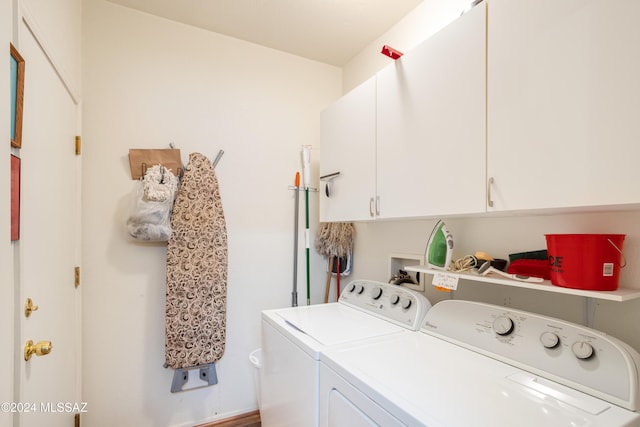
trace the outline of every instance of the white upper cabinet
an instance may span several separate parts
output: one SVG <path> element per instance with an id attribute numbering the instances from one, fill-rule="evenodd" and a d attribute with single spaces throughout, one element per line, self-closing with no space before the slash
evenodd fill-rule
<path id="1" fill-rule="evenodd" d="M 488 176 L 494 179 L 489 196 L 494 205 L 487 210 L 511 211 L 516 210 L 624 205 L 640 203 L 640 46 L 640 0 L 491 0 L 488 9 L 488 145 L 487 159 Z"/>
<path id="2" fill-rule="evenodd" d="M 374 218 L 375 212 L 374 201 L 376 190 L 375 155 L 375 122 L 376 118 L 375 103 L 375 76 L 354 89 L 321 113 L 320 177 L 338 172 L 337 176 L 320 182 L 320 222 L 369 220 Z M 329 188 L 329 195 L 327 196 L 327 184 Z"/>
<path id="3" fill-rule="evenodd" d="M 380 218 L 401 218 L 478 213 L 486 210 L 486 6 L 484 2 L 453 22 L 392 64 L 378 73 L 377 84 L 377 186 Z"/>
<path id="4" fill-rule="evenodd" d="M 321 194 L 321 221 L 340 221 L 468 215 L 497 211 L 569 210 L 640 205 L 640 24 L 640 0 L 486 0 L 396 61 L 322 113 L 321 175 L 342 172 L 334 181 L 331 197 Z"/>

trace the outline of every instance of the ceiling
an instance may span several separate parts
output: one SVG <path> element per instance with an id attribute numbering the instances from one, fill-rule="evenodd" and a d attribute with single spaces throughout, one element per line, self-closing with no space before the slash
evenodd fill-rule
<path id="1" fill-rule="evenodd" d="M 416 7 L 423 0 L 179 0 L 108 0 L 117 4 L 186 24 L 336 66 L 342 66 Z"/>

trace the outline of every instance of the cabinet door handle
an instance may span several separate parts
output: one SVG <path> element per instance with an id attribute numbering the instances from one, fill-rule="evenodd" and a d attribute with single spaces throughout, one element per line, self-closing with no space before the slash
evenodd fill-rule
<path id="1" fill-rule="evenodd" d="M 370 216 L 373 217 L 375 216 L 374 209 L 374 199 L 372 196 L 370 199 Z"/>
<path id="2" fill-rule="evenodd" d="M 494 178 L 492 177 L 491 176 L 488 180 L 487 189 L 487 203 L 488 207 L 493 207 L 494 205 L 493 201 L 491 197 L 491 189 L 494 182 Z"/>

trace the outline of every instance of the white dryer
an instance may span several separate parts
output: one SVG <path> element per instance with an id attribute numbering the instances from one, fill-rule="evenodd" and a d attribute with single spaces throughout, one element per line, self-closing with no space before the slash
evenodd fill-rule
<path id="1" fill-rule="evenodd" d="M 593 427 L 640 426 L 640 397 L 638 393 L 640 355 L 626 344 L 601 332 L 556 319 L 503 307 L 466 301 L 448 300 L 434 305 L 427 314 L 420 332 L 395 336 L 327 349 L 321 356 L 320 381 L 320 427 L 367 426 L 441 426 L 452 427 L 501 426 L 538 427 L 542 426 Z"/>
<path id="2" fill-rule="evenodd" d="M 263 426 L 291 427 L 317 426 L 319 421 L 318 409 L 319 365 L 320 354 L 327 348 L 368 339 L 413 333 L 419 328 L 431 304 L 423 295 L 399 286 L 365 280 L 357 280 L 349 283 L 336 303 L 333 303 L 262 311 L 262 363 L 260 371 L 261 397 L 261 421 Z"/>

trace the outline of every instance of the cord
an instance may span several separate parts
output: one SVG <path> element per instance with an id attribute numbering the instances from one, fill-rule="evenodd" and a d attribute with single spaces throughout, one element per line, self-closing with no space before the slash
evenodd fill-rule
<path id="1" fill-rule="evenodd" d="M 450 268 L 451 271 L 457 272 L 461 272 L 469 270 L 475 267 L 479 263 L 476 257 L 472 255 L 468 255 L 464 257 L 453 261 L 452 262 Z"/>

